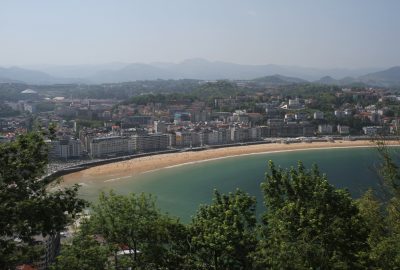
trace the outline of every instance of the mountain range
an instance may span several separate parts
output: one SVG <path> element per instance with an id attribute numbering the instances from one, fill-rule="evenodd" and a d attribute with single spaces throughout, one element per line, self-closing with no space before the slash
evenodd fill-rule
<path id="1" fill-rule="evenodd" d="M 200 59 L 190 59 L 179 63 L 152 63 L 148 64 L 136 63 L 113 63 L 98 65 L 45 66 L 35 66 L 0 68 L 0 82 L 8 83 L 17 82 L 32 84 L 88 83 L 86 84 L 113 83 L 141 80 L 170 79 L 188 79 L 211 80 L 227 79 L 236 80 L 253 80 L 273 85 L 313 82 L 323 84 L 335 84 L 339 85 L 360 84 L 383 87 L 400 86 L 400 67 L 394 67 L 384 70 L 377 68 L 351 69 L 322 69 L 292 66 L 274 65 L 246 65 Z"/>

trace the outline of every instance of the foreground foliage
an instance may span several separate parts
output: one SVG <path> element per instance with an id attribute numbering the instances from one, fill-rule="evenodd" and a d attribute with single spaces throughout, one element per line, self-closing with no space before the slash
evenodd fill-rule
<path id="1" fill-rule="evenodd" d="M 266 210 L 261 219 L 261 223 L 257 222 L 255 210 L 255 198 L 239 190 L 233 193 L 223 194 L 215 191 L 211 204 L 201 206 L 191 222 L 185 225 L 161 213 L 155 206 L 154 198 L 146 194 L 122 196 L 113 193 L 101 195 L 98 204 L 93 207 L 93 212 L 89 222 L 91 229 L 88 235 L 102 235 L 106 241 L 102 245 L 110 249 L 107 267 L 114 269 L 121 267 L 131 267 L 135 269 L 311 269 L 397 269 L 400 265 L 399 255 L 400 251 L 399 227 L 400 222 L 397 201 L 395 196 L 386 204 L 377 200 L 371 190 L 358 200 L 354 200 L 346 190 L 337 189 L 328 183 L 326 176 L 320 173 L 316 166 L 309 170 L 299 163 L 298 167 L 285 170 L 277 167 L 270 161 L 269 171 L 261 188 L 264 195 Z M 123 247 L 131 251 L 126 256 L 114 256 Z M 58 269 L 69 269 L 58 263 Z"/>
<path id="2" fill-rule="evenodd" d="M 189 227 L 190 229 L 191 256 L 196 263 L 197 267 L 207 269 L 252 269 L 252 260 L 250 255 L 255 251 L 257 241 L 256 236 L 256 220 L 255 209 L 256 199 L 241 191 L 237 190 L 236 192 L 223 195 L 216 191 L 211 205 L 207 205 L 201 206 Z"/>
<path id="3" fill-rule="evenodd" d="M 240 190 L 227 194 L 222 194 L 215 190 L 211 204 L 201 206 L 188 225 L 157 210 L 155 199 L 150 195 L 142 194 L 118 195 L 112 192 L 100 195 L 98 203 L 93 205 L 90 218 L 83 221 L 79 231 L 63 248 L 52 269 L 184 269 L 334 269 L 400 269 L 400 177 L 399 168 L 385 145 L 379 148 L 382 159 L 381 175 L 386 198 L 380 198 L 372 191 L 368 191 L 359 200 L 354 200 L 346 190 L 337 189 L 328 183 L 327 178 L 314 167 L 309 171 L 299 162 L 298 167 L 287 170 L 278 168 L 271 162 L 261 189 L 264 195 L 265 212 L 260 215 L 261 219 L 257 220 L 255 198 Z M 33 245 L 33 236 L 54 234 L 64 229 L 85 206 L 85 202 L 77 198 L 77 186 L 48 193 L 48 181 L 41 179 L 48 161 L 45 144 L 40 134 L 29 134 L 19 137 L 15 142 L 0 145 L 0 269 L 14 269 L 16 262 L 32 262 L 40 252 Z"/>
<path id="4" fill-rule="evenodd" d="M 84 222 L 81 227 L 81 231 L 76 234 L 73 238 L 71 243 L 64 245 L 62 253 L 59 257 L 58 255 L 56 264 L 52 266 L 52 270 L 62 269 L 77 270 L 106 269 L 110 269 L 110 265 L 108 257 L 111 251 L 109 246 L 101 244 L 90 231 L 88 223 Z"/>
<path id="5" fill-rule="evenodd" d="M 347 191 L 335 188 L 329 184 L 325 176 L 320 174 L 316 167 L 308 171 L 300 162 L 297 169 L 292 168 L 288 171 L 276 168 L 271 161 L 270 166 L 271 173 L 267 175 L 266 180 L 262 185 L 267 212 L 263 215 L 262 240 L 257 260 L 265 267 L 276 269 L 353 269 L 364 268 L 362 254 L 367 251 L 368 246 L 366 240 L 369 233 L 355 203 Z"/>
<path id="6" fill-rule="evenodd" d="M 376 269 L 400 269 L 400 171 L 395 159 L 398 158 L 393 151 L 382 142 L 378 142 L 378 148 L 381 158 L 381 165 L 379 173 L 382 181 L 383 192 L 384 200 L 380 199 L 370 190 L 361 197 L 358 202 L 361 213 L 366 221 L 371 232 L 368 238 L 368 242 L 370 249 L 368 256 L 371 268 Z"/>
<path id="7" fill-rule="evenodd" d="M 33 261 L 37 255 L 35 251 L 33 236 L 54 234 L 64 230 L 65 226 L 85 207 L 85 202 L 77 197 L 77 186 L 52 192 L 47 191 L 48 182 L 40 178 L 45 174 L 47 162 L 47 148 L 41 135 L 37 133 L 32 133 L 19 136 L 15 141 L 10 143 L 0 144 L 0 269 L 6 269 L 13 268 L 17 262 Z"/>
<path id="8" fill-rule="evenodd" d="M 161 213 L 155 206 L 155 200 L 149 195 L 142 194 L 140 195 L 131 194 L 127 197 L 115 194 L 111 192 L 108 196 L 104 194 L 100 194 L 99 203 L 93 209 L 93 213 L 90 221 L 93 228 L 93 232 L 104 237 L 108 244 L 113 247 L 116 254 L 119 250 L 127 250 L 124 262 L 120 262 L 116 259 L 116 266 L 137 267 L 155 269 L 165 266 L 173 266 L 182 262 L 181 258 L 181 251 L 186 250 L 187 247 L 182 248 L 181 246 L 185 239 L 186 233 L 184 226 L 177 221 Z"/>

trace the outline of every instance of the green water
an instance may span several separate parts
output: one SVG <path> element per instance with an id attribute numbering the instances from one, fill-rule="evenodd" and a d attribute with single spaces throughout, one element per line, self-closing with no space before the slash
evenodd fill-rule
<path id="1" fill-rule="evenodd" d="M 330 182 L 338 188 L 347 188 L 355 198 L 369 188 L 378 188 L 377 176 L 373 168 L 379 159 L 375 148 L 354 148 L 352 149 L 326 149 L 275 153 L 248 155 L 214 160 L 175 167 L 162 169 L 152 172 L 107 182 L 101 181 L 85 182 L 81 189 L 81 196 L 91 201 L 95 200 L 101 190 L 105 191 L 111 189 L 120 194 L 127 194 L 131 192 L 145 192 L 154 194 L 157 198 L 158 205 L 162 210 L 179 217 L 184 221 L 188 221 L 201 203 L 210 203 L 213 189 L 225 192 L 233 191 L 239 188 L 257 197 L 258 205 L 257 211 L 262 212 L 262 195 L 259 187 L 264 178 L 268 160 L 273 160 L 277 166 L 287 168 L 291 166 L 296 166 L 298 160 L 302 160 L 308 168 L 314 163 L 318 164 L 320 171 L 326 173 Z"/>

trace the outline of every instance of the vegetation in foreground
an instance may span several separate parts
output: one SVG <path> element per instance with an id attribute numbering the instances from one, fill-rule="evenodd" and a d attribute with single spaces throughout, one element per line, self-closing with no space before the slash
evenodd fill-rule
<path id="1" fill-rule="evenodd" d="M 75 218 L 76 214 L 82 211 L 86 206 L 86 202 L 77 198 L 78 186 L 52 192 L 47 192 L 48 181 L 40 179 L 45 173 L 47 162 L 47 154 L 45 142 L 39 133 L 32 133 L 25 135 L 19 136 L 15 142 L 0 144 L 0 269 L 11 269 L 17 263 L 23 261 L 31 261 L 41 252 L 35 244 L 34 236 L 40 235 L 44 236 L 54 234 L 62 230 Z"/>
<path id="2" fill-rule="evenodd" d="M 108 249 L 108 261 L 104 255 L 99 257 L 81 256 L 79 244 L 84 248 L 85 242 L 66 246 L 53 269 L 71 269 L 71 262 L 79 266 L 74 269 L 82 269 L 83 265 L 89 265 L 103 260 L 102 269 L 110 269 L 132 267 L 138 269 L 397 269 L 400 265 L 400 208 L 399 200 L 400 196 L 398 168 L 391 158 L 387 148 L 379 148 L 383 158 L 383 174 L 390 199 L 384 203 L 379 201 L 370 189 L 361 199 L 354 200 L 346 190 L 335 188 L 329 184 L 325 175 L 321 174 L 316 166 L 309 170 L 299 163 L 297 168 L 286 170 L 277 167 L 271 162 L 264 182 L 261 186 L 267 211 L 262 215 L 261 222 L 257 222 L 255 210 L 256 203 L 255 198 L 239 190 L 225 195 L 215 191 L 212 203 L 201 207 L 190 223 L 186 225 L 158 211 L 155 206 L 154 198 L 147 194 L 123 196 L 112 193 L 102 194 L 91 215 L 75 239 L 100 236 L 104 237 L 104 243 L 95 242 L 99 255 L 101 250 Z M 124 256 L 115 256 L 111 259 L 110 254 L 117 254 L 122 247 L 132 252 Z"/>
<path id="3" fill-rule="evenodd" d="M 287 170 L 278 168 L 271 162 L 262 188 L 266 210 L 259 222 L 255 216 L 255 198 L 239 190 L 228 194 L 221 194 L 216 190 L 211 205 L 202 205 L 189 224 L 182 224 L 179 220 L 158 211 L 153 196 L 144 194 L 118 195 L 113 193 L 101 194 L 99 201 L 93 208 L 90 219 L 86 219 L 70 243 L 64 246 L 52 269 L 162 269 L 396 269 L 400 267 L 400 177 L 399 170 L 388 149 L 382 144 L 379 148 L 382 158 L 382 175 L 387 196 L 385 200 L 377 198 L 370 190 L 357 200 L 353 200 L 347 191 L 334 188 L 316 166 L 309 170 L 299 163 L 298 167 Z M 46 163 L 45 147 L 39 134 L 29 134 L 12 143 L 0 145 L 0 178 L 0 269 L 12 269 L 17 262 L 34 260 L 36 251 L 31 245 L 33 235 L 38 234 L 50 234 L 62 230 L 84 207 L 86 203 L 76 197 L 77 188 L 48 192 L 46 188 L 48 183 L 40 180 Z M 15 237 L 22 239 L 25 245 L 16 244 Z"/>

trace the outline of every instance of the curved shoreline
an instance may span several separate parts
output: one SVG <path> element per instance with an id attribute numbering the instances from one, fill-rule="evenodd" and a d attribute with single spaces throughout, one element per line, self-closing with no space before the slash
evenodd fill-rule
<path id="1" fill-rule="evenodd" d="M 90 168 L 81 171 L 68 174 L 63 177 L 65 185 L 90 181 L 94 181 L 111 182 L 130 177 L 135 175 L 167 168 L 171 168 L 179 166 L 225 158 L 248 155 L 272 153 L 285 152 L 304 150 L 311 150 L 337 148 L 370 147 L 376 146 L 370 141 L 365 140 L 359 141 L 340 141 L 330 142 L 297 143 L 287 144 L 279 144 L 275 143 L 240 146 L 213 149 L 209 149 L 201 151 L 189 151 L 185 152 L 161 154 L 142 157 L 111 163 Z"/>

